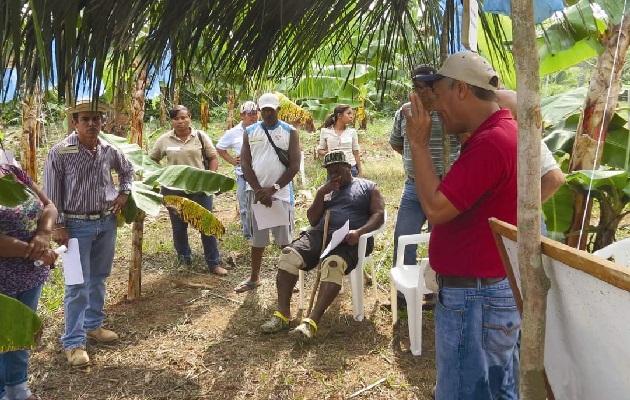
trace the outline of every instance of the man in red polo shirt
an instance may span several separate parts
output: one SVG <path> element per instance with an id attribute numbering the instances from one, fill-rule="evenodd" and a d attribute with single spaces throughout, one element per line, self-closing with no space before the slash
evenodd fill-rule
<path id="1" fill-rule="evenodd" d="M 431 85 L 435 98 L 434 106 L 447 133 L 456 134 L 471 132 L 471 136 L 462 146 L 459 158 L 441 181 L 435 172 L 428 148 L 431 119 L 428 110 L 424 109 L 417 94 L 411 94 L 412 111 L 406 110 L 408 140 L 412 150 L 417 193 L 429 221 L 433 226 L 429 248 L 430 264 L 437 274 L 439 293 L 435 311 L 436 355 L 437 375 L 436 400 L 476 399 L 518 399 L 518 341 L 520 333 L 520 316 L 487 220 L 492 216 L 515 225 L 517 220 L 517 126 L 508 110 L 500 110 L 495 94 L 500 79 L 488 61 L 475 53 L 460 52 L 450 56 L 435 74 L 423 76 L 422 80 Z"/>

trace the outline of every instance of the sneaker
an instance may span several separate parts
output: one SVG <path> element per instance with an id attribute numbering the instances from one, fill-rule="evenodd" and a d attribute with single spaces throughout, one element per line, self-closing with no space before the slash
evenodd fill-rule
<path id="1" fill-rule="evenodd" d="M 289 323 L 289 319 L 282 314 L 278 311 L 275 311 L 269 320 L 261 325 L 261 331 L 264 333 L 275 333 L 280 331 L 288 327 Z"/>
<path id="2" fill-rule="evenodd" d="M 118 335 L 113 331 L 101 327 L 95 330 L 87 332 L 87 337 L 94 339 L 98 342 L 105 343 L 116 341 L 118 339 Z"/>
<path id="3" fill-rule="evenodd" d="M 305 340 L 309 340 L 313 338 L 316 334 L 318 329 L 317 325 L 312 319 L 308 318 L 304 318 L 300 324 L 294 329 L 289 332 L 290 335 Z"/>
<path id="4" fill-rule="evenodd" d="M 71 366 L 75 367 L 79 367 L 84 366 L 88 364 L 90 360 L 85 348 L 80 347 L 68 350 L 65 350 L 68 362 Z"/>

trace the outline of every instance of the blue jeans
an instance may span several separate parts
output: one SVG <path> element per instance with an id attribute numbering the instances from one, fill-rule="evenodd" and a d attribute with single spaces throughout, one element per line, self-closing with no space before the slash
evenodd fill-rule
<path id="1" fill-rule="evenodd" d="M 436 400 L 458 400 L 462 399 L 479 400 L 518 400 L 519 353 L 518 340 L 519 342 L 521 320 L 508 280 L 504 279 L 496 284 L 474 288 L 459 288 L 441 287 L 434 313 L 435 319 L 435 330 L 437 381 Z"/>
<path id="2" fill-rule="evenodd" d="M 28 350 L 17 350 L 8 352 L 0 353 L 0 398 L 6 395 L 8 399 L 25 399 L 31 396 L 31 393 L 27 386 L 28 377 L 27 373 L 29 354 Z M 36 312 L 43 285 L 39 285 L 31 289 L 9 296 L 18 300 Z"/>
<path id="3" fill-rule="evenodd" d="M 249 240 L 251 237 L 251 228 L 248 221 L 247 216 L 247 204 L 246 181 L 243 175 L 236 174 L 237 192 L 237 197 L 239 209 L 241 223 L 241 227 L 243 231 L 244 237 Z"/>
<path id="4" fill-rule="evenodd" d="M 394 234 L 394 249 L 392 267 L 396 265 L 398 238 L 402 235 L 408 235 L 420 233 L 423 226 L 427 219 L 417 196 L 414 181 L 408 178 L 405 182 L 398 211 Z M 404 258 L 404 265 L 417 265 L 417 245 L 409 245 L 405 247 Z"/>
<path id="5" fill-rule="evenodd" d="M 169 208 L 168 210 L 172 227 L 174 247 L 179 257 L 183 257 L 189 263 L 192 258 L 192 252 L 189 245 L 188 234 L 188 223 L 184 222 L 176 212 Z M 221 261 L 218 248 L 218 243 L 216 237 L 201 234 L 201 240 L 203 247 L 205 260 L 209 268 L 211 269 L 219 265 Z M 213 197 L 202 193 L 187 193 L 183 191 L 169 189 L 162 186 L 161 191 L 162 195 L 177 195 L 192 200 L 211 212 L 213 207 Z"/>
<path id="6" fill-rule="evenodd" d="M 84 283 L 75 285 L 66 285 L 64 298 L 65 330 L 61 338 L 64 349 L 68 350 L 79 347 L 84 347 L 86 343 L 86 332 L 98 329 L 102 326 L 106 315 L 103 311 L 106 293 L 106 280 L 111 272 L 114 256 L 117 232 L 117 222 L 114 214 L 97 220 L 66 219 L 65 224 L 70 238 L 77 238 L 79 243 L 80 259 L 83 275 Z"/>

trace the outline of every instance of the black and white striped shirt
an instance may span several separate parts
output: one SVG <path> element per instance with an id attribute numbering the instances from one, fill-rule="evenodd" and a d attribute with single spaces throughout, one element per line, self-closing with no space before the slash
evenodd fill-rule
<path id="1" fill-rule="evenodd" d="M 88 214 L 99 213 L 110 208 L 113 201 L 122 190 L 131 190 L 134 173 L 132 164 L 127 160 L 121 150 L 99 138 L 96 154 L 92 155 L 88 149 L 80 145 L 76 131 L 60 142 L 53 146 L 49 153 L 44 167 L 43 182 L 43 190 L 55 205 L 60 213 L 56 223 L 64 223 L 63 213 L 78 214 Z M 115 187 L 112 175 L 112 169 L 118 174 L 119 190 Z"/>

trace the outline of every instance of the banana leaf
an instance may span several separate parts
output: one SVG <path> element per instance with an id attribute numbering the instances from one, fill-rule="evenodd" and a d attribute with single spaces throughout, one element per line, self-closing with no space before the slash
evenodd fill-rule
<path id="1" fill-rule="evenodd" d="M 184 165 L 172 165 L 154 172 L 145 177 L 143 183 L 156 187 L 159 185 L 188 192 L 202 192 L 209 195 L 219 192 L 224 192 L 236 189 L 236 181 L 232 178 L 226 176 L 212 171 L 204 170 Z"/>
<path id="2" fill-rule="evenodd" d="M 24 304 L 13 298 L 0 294 L 0 326 L 0 352 L 13 351 L 23 349 L 29 349 L 35 347 L 37 340 L 42 328 L 42 323 L 37 314 Z"/>
<path id="3" fill-rule="evenodd" d="M 609 126 L 601 159 L 601 163 L 614 168 L 624 170 L 630 175 L 630 132 L 625 126 L 627 121 L 621 117 L 616 113 L 613 117 Z"/>
<path id="4" fill-rule="evenodd" d="M 136 174 L 140 176 L 160 170 L 162 167 L 145 154 L 142 148 L 133 143 L 129 143 L 127 139 L 119 136 L 103 133 L 99 134 L 102 139 L 120 149 L 133 166 Z"/>
<path id="5" fill-rule="evenodd" d="M 583 87 L 569 90 L 565 92 L 555 95 L 546 97 L 541 99 L 541 116 L 546 125 L 556 125 L 563 121 L 565 121 L 568 117 L 581 112 L 586 96 L 587 88 Z M 575 121 L 575 125 L 577 128 L 577 118 Z"/>
<path id="6" fill-rule="evenodd" d="M 628 175 L 625 171 L 613 170 L 579 170 L 571 173 L 566 176 L 565 181 L 575 190 L 588 191 L 589 189 L 597 191 L 602 190 L 613 189 L 622 193 L 628 184 Z"/>
<path id="7" fill-rule="evenodd" d="M 163 196 L 159 193 L 151 186 L 138 181 L 134 181 L 132 187 L 131 193 L 124 208 L 122 210 L 122 216 L 125 223 L 131 223 L 135 221 L 139 209 L 149 215 L 156 216 L 159 214 Z"/>
<path id="8" fill-rule="evenodd" d="M 581 0 L 576 4 L 565 9 L 563 13 L 564 17 L 556 18 L 552 24 L 542 25 L 542 35 L 537 39 L 540 64 L 539 68 L 541 76 L 562 70 L 598 55 L 603 49 L 598 37 L 606 30 L 606 23 L 601 19 L 595 16 L 592 6 L 588 0 Z M 614 14 L 615 18 L 622 13 L 614 6 L 609 9 Z"/>
<path id="9" fill-rule="evenodd" d="M 564 232 L 570 228 L 573 215 L 573 192 L 568 184 L 563 184 L 558 190 L 551 199 L 544 203 L 543 203 L 541 208 L 543 213 L 548 233 L 547 236 L 555 240 L 564 241 L 565 236 Z"/>
<path id="10" fill-rule="evenodd" d="M 26 187 L 21 183 L 15 180 L 14 175 L 8 174 L 0 178 L 0 205 L 10 207 L 14 207 L 18 205 L 22 202 L 27 199 L 28 196 L 26 191 Z"/>
<path id="11" fill-rule="evenodd" d="M 215 236 L 220 239 L 225 232 L 225 228 L 221 222 L 209 211 L 197 203 L 184 197 L 173 195 L 164 196 L 164 204 L 178 213 L 183 220 L 202 233 L 206 235 Z"/>

